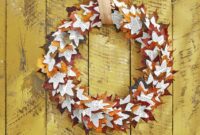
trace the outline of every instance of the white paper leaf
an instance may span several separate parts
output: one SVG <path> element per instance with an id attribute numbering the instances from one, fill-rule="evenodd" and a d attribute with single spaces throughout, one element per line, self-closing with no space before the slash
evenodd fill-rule
<path id="1" fill-rule="evenodd" d="M 139 17 L 137 16 L 138 17 L 133 18 L 135 17 L 131 17 L 131 22 L 124 25 L 125 26 L 123 27 L 131 30 L 131 33 L 132 35 L 137 34 L 139 33 L 142 27 L 142 24 Z"/>
<path id="2" fill-rule="evenodd" d="M 145 50 L 145 52 L 152 62 L 158 55 L 159 53 L 159 48 L 157 47 L 155 47 L 154 50 Z"/>
<path id="3" fill-rule="evenodd" d="M 67 22 L 63 22 L 65 23 L 57 28 L 69 28 L 71 26 L 72 22 L 70 21 L 71 22 L 65 21 Z"/>
<path id="4" fill-rule="evenodd" d="M 91 121 L 92 121 L 95 127 L 99 127 L 99 120 L 104 118 L 103 114 L 101 113 L 103 112 L 98 112 L 100 113 L 92 113 L 91 117 Z"/>
<path id="5" fill-rule="evenodd" d="M 120 104 L 123 105 L 121 104 L 126 104 L 130 102 L 130 95 L 129 95 L 123 99 L 120 99 Z"/>
<path id="6" fill-rule="evenodd" d="M 79 42 L 82 40 L 84 40 L 84 36 L 77 31 L 71 30 L 67 32 L 70 34 L 69 37 L 70 40 L 73 40 L 76 46 L 79 46 Z"/>
<path id="7" fill-rule="evenodd" d="M 165 85 L 164 80 L 162 80 L 162 81 L 157 83 L 156 87 L 158 90 L 159 88 L 158 93 L 160 93 L 164 94 L 164 92 L 169 85 L 169 83 L 166 83 Z"/>
<path id="8" fill-rule="evenodd" d="M 108 116 L 110 115 L 105 115 L 105 117 L 107 121 L 106 120 L 106 125 L 111 128 L 113 128 L 113 125 L 111 121 L 113 120 L 113 117 Z"/>
<path id="9" fill-rule="evenodd" d="M 76 87 L 77 92 L 77 96 L 79 99 L 80 100 L 88 100 L 88 96 L 87 98 L 84 94 L 83 96 L 84 90 L 83 89 L 77 88 Z"/>
<path id="10" fill-rule="evenodd" d="M 49 79 L 49 83 L 53 83 L 53 88 L 56 89 L 58 87 L 59 83 L 64 83 L 64 79 L 66 75 L 66 74 L 58 72 L 59 73 L 57 73 L 52 77 Z"/>
<path id="11" fill-rule="evenodd" d="M 113 122 L 117 125 L 121 125 L 122 127 L 123 123 L 123 120 L 127 119 L 128 117 L 129 119 L 129 115 L 121 112 L 118 112 L 120 113 L 116 113 L 121 117 L 119 118 Z"/>
<path id="12" fill-rule="evenodd" d="M 128 103 L 126 106 L 125 111 L 131 111 L 129 112 L 133 111 L 130 109 L 135 105 L 131 103 Z"/>
<path id="13" fill-rule="evenodd" d="M 47 48 L 49 48 L 49 50 L 47 54 L 50 54 L 48 55 L 55 53 L 58 48 L 58 47 L 51 45 Z"/>
<path id="14" fill-rule="evenodd" d="M 72 87 L 73 89 L 75 85 L 71 82 L 74 82 L 72 80 L 68 80 L 66 84 L 64 85 L 60 85 L 58 89 L 60 92 L 61 96 L 64 96 L 66 94 L 70 96 L 74 96 L 74 91 L 73 93 Z"/>
<path id="15" fill-rule="evenodd" d="M 123 7 L 127 8 L 127 4 L 123 3 L 125 2 L 120 2 L 117 0 L 113 0 L 114 5 L 116 5 L 116 7 L 120 7 L 118 8 Z"/>
<path id="16" fill-rule="evenodd" d="M 74 100 L 67 96 L 65 100 L 61 105 L 61 107 L 64 109 L 66 106 L 68 110 L 70 113 L 72 111 L 71 106 L 71 105 L 75 103 Z"/>
<path id="17" fill-rule="evenodd" d="M 137 96 L 137 100 L 149 103 L 152 107 L 155 103 L 152 101 L 152 100 L 154 93 L 152 93 L 145 95 L 142 91 L 140 95 L 141 96 Z"/>
<path id="18" fill-rule="evenodd" d="M 52 35 L 52 36 L 56 37 L 54 39 L 54 41 L 58 41 L 60 44 L 60 48 L 63 49 L 64 49 L 67 44 L 69 44 L 69 42 L 68 37 L 66 32 L 61 32 L 63 31 L 59 30 Z"/>
<path id="19" fill-rule="evenodd" d="M 156 70 L 154 72 L 156 76 L 158 76 L 162 73 L 163 73 L 167 72 L 167 76 L 169 76 L 171 73 L 171 67 L 167 67 L 167 63 L 166 60 L 164 60 L 161 65 L 157 65 L 155 66 Z"/>
<path id="20" fill-rule="evenodd" d="M 119 29 L 121 26 L 121 22 L 123 18 L 123 17 L 120 13 L 119 11 L 114 10 L 114 12 L 112 14 L 112 20 L 114 24 L 115 24 L 117 29 Z"/>
<path id="21" fill-rule="evenodd" d="M 170 59 L 170 54 L 168 45 L 166 45 L 164 49 L 161 50 L 162 54 L 162 56 L 167 56 L 168 59 Z"/>
<path id="22" fill-rule="evenodd" d="M 134 119 L 136 122 L 140 122 L 138 121 L 142 118 L 148 118 L 149 117 L 147 113 L 145 112 L 146 108 L 146 106 L 139 106 L 139 108 L 133 113 L 138 116 L 134 117 Z"/>
<path id="23" fill-rule="evenodd" d="M 76 28 L 82 28 L 80 29 L 84 32 L 89 29 L 90 25 L 90 22 L 84 22 L 79 18 L 77 14 L 75 14 L 76 21 L 73 23 L 73 27 Z"/>
<path id="24" fill-rule="evenodd" d="M 75 77 L 76 75 L 77 74 L 73 71 L 71 66 L 68 67 L 68 71 L 67 75 L 71 77 Z"/>
<path id="25" fill-rule="evenodd" d="M 90 111 L 97 111 L 104 108 L 106 106 L 110 104 L 106 103 L 103 103 L 103 100 L 95 100 L 88 103 L 86 103 L 84 104 L 92 110 Z"/>
<path id="26" fill-rule="evenodd" d="M 59 53 L 59 57 L 63 57 L 63 55 L 68 62 L 71 62 L 71 58 L 73 54 L 77 54 L 77 51 L 76 51 L 74 46 L 72 45 L 73 48 L 71 49 L 73 50 L 69 50 L 69 49 L 62 53 Z"/>
<path id="27" fill-rule="evenodd" d="M 148 77 L 148 80 L 145 82 L 148 84 L 153 83 L 153 85 L 156 85 L 158 81 L 154 79 L 152 74 L 150 73 Z"/>
<path id="28" fill-rule="evenodd" d="M 55 63 L 55 59 L 54 58 L 49 55 L 51 54 L 48 54 L 43 57 L 45 58 L 43 62 L 44 63 L 48 65 L 48 71 L 52 71 L 54 67 Z"/>
<path id="29" fill-rule="evenodd" d="M 164 35 L 158 36 L 158 35 L 154 30 L 152 33 L 152 41 L 156 42 L 160 45 L 162 45 L 164 42 Z"/>

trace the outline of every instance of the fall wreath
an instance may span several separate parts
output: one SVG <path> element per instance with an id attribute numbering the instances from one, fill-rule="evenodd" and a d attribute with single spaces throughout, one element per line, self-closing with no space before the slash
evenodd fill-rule
<path id="1" fill-rule="evenodd" d="M 112 0 L 112 20 L 117 30 L 122 31 L 127 39 L 133 39 L 140 44 L 140 52 L 143 58 L 142 62 L 144 66 L 139 69 L 143 72 L 143 77 L 137 80 L 134 85 L 130 87 L 131 92 L 124 98 L 108 96 L 106 94 L 98 95 L 95 97 L 87 95 L 87 87 L 81 86 L 80 81 L 80 73 L 73 63 L 76 58 L 80 58 L 80 54 L 78 50 L 79 44 L 86 40 L 88 32 L 97 27 L 98 28 L 102 27 L 99 10 L 98 2 L 94 0 L 90 0 L 89 2 L 67 8 L 68 14 L 68 18 L 62 21 L 56 32 L 51 34 L 45 48 L 46 54 L 39 61 L 40 72 L 44 74 L 47 78 L 43 86 L 49 93 L 51 99 L 58 102 L 58 106 L 61 111 L 68 113 L 74 124 L 82 123 L 87 134 L 91 129 L 95 129 L 98 132 L 106 132 L 106 129 L 126 131 L 131 125 L 135 126 L 141 119 L 145 121 L 154 120 L 153 114 L 152 113 L 155 108 L 162 103 L 161 97 L 170 94 L 167 89 L 173 81 L 173 75 L 175 72 L 173 69 L 173 60 L 171 46 L 168 37 L 168 25 L 156 23 L 158 18 L 156 13 L 152 14 L 151 16 L 147 15 L 144 5 L 138 6 L 132 5 L 128 2 L 124 0 Z"/>

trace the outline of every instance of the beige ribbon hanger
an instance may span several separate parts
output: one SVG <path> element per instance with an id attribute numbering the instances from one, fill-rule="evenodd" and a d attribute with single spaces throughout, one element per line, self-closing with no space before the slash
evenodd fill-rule
<path id="1" fill-rule="evenodd" d="M 111 13 L 112 13 L 111 10 L 111 0 L 97 0 L 99 5 L 100 17 L 101 20 L 103 24 L 113 24 Z"/>

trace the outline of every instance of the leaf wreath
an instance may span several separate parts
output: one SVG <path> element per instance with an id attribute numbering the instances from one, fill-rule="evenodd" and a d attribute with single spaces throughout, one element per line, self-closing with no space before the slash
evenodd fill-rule
<path id="1" fill-rule="evenodd" d="M 102 27 L 97 0 L 90 0 L 90 2 L 67 8 L 68 18 L 62 21 L 56 32 L 48 36 L 48 41 L 44 48 L 46 53 L 43 58 L 39 59 L 38 64 L 41 73 L 45 74 L 47 78 L 43 86 L 49 93 L 51 99 L 57 102 L 61 112 L 67 112 L 72 120 L 74 124 L 82 123 L 87 134 L 92 128 L 98 132 L 106 132 L 107 129 L 125 131 L 129 128 L 129 124 L 135 126 L 141 119 L 145 121 L 155 120 L 152 113 L 155 108 L 162 103 L 161 97 L 170 94 L 167 89 L 173 81 L 173 76 L 175 72 L 173 69 L 173 60 L 171 46 L 168 36 L 167 25 L 157 23 L 157 14 L 155 13 L 149 17 L 147 14 L 144 5 L 138 6 L 131 5 L 130 1 L 124 0 L 112 0 L 112 19 L 117 29 L 123 32 L 128 39 L 133 39 L 140 44 L 141 47 L 140 52 L 143 58 L 142 62 L 144 67 L 139 69 L 143 73 L 143 77 L 137 80 L 135 84 L 131 87 L 131 93 L 123 98 L 108 96 L 105 94 L 94 97 L 87 95 L 87 87 L 81 86 L 80 81 L 80 73 L 73 63 L 76 58 L 80 58 L 80 54 L 78 48 L 82 41 L 85 41 L 87 33 L 93 29 Z"/>

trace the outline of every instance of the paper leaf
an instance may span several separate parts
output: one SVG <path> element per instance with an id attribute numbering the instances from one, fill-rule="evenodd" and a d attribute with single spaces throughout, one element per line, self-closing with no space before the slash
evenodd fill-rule
<path id="1" fill-rule="evenodd" d="M 120 104 L 123 105 L 121 104 L 126 104 L 130 102 L 130 95 L 129 95 L 123 99 L 120 99 Z"/>
<path id="2" fill-rule="evenodd" d="M 123 17 L 119 12 L 119 11 L 114 10 L 114 12 L 112 14 L 112 20 L 114 24 L 115 24 L 117 29 L 119 29 L 121 26 L 121 22 L 123 18 Z"/>
<path id="3" fill-rule="evenodd" d="M 49 83 L 53 83 L 53 88 L 56 89 L 58 87 L 59 83 L 64 83 L 64 79 L 66 75 L 66 74 L 58 72 L 54 75 L 54 76 L 49 79 Z"/>
<path id="4" fill-rule="evenodd" d="M 142 24 L 139 17 L 137 16 L 138 17 L 133 18 L 135 17 L 131 17 L 131 22 L 124 25 L 125 26 L 123 27 L 131 30 L 131 33 L 132 35 L 137 34 L 139 33 L 142 27 Z"/>
<path id="5" fill-rule="evenodd" d="M 71 35 L 69 35 L 69 39 L 74 41 L 75 45 L 78 46 L 80 41 L 80 40 L 84 40 L 84 36 L 77 31 L 71 30 L 67 32 Z"/>
<path id="6" fill-rule="evenodd" d="M 164 80 L 162 80 L 162 81 L 157 83 L 156 87 L 158 90 L 159 88 L 158 93 L 160 93 L 164 94 L 165 89 L 169 86 L 169 83 L 166 83 L 165 85 Z"/>
<path id="7" fill-rule="evenodd" d="M 70 62 L 71 62 L 72 55 L 77 54 L 77 51 L 76 51 L 74 46 L 72 44 L 72 50 L 68 49 L 62 53 L 59 53 L 59 57 L 63 57 L 64 56 L 67 61 Z"/>
<path id="8" fill-rule="evenodd" d="M 140 122 L 138 121 L 142 118 L 148 118 L 149 117 L 147 113 L 145 111 L 146 107 L 144 106 L 139 106 L 139 108 L 135 111 L 134 112 L 135 116 L 136 115 L 134 118 L 135 121 L 138 122 Z"/>
<path id="9" fill-rule="evenodd" d="M 83 89 L 77 88 L 76 87 L 77 92 L 77 96 L 79 99 L 80 100 L 88 100 L 88 97 L 87 97 L 83 95 L 84 91 Z"/>
<path id="10" fill-rule="evenodd" d="M 78 16 L 78 15 L 75 14 L 76 21 L 73 23 L 73 27 L 75 28 L 79 28 L 83 31 L 81 32 L 84 32 L 89 29 L 90 25 L 90 22 L 86 22 L 86 23 L 81 20 Z"/>
<path id="11" fill-rule="evenodd" d="M 53 70 L 55 63 L 55 59 L 54 58 L 49 55 L 51 54 L 48 54 L 43 57 L 45 58 L 43 62 L 44 63 L 48 65 L 48 70 L 51 71 Z"/>
<path id="12" fill-rule="evenodd" d="M 155 47 L 154 50 L 145 50 L 145 52 L 152 62 L 158 55 L 159 53 L 159 48 L 157 47 Z"/>
<path id="13" fill-rule="evenodd" d="M 58 89 L 59 93 L 60 91 L 61 96 L 64 96 L 66 94 L 70 96 L 74 96 L 74 91 L 73 93 L 72 87 L 73 89 L 75 85 L 71 82 L 74 82 L 72 80 L 68 80 L 66 84 L 64 85 L 60 85 Z"/>
<path id="14" fill-rule="evenodd" d="M 61 106 L 63 109 L 67 107 L 68 111 L 71 112 L 72 111 L 71 106 L 71 105 L 75 103 L 74 100 L 67 96 L 65 100 L 65 102 L 64 100 Z"/>
<path id="15" fill-rule="evenodd" d="M 163 44 L 165 40 L 164 41 L 164 36 L 163 35 L 159 36 L 158 35 L 154 30 L 152 33 L 152 41 L 156 42 L 160 45 L 162 45 Z"/>

